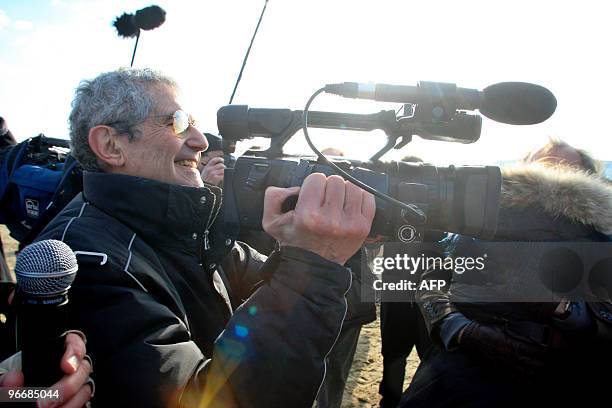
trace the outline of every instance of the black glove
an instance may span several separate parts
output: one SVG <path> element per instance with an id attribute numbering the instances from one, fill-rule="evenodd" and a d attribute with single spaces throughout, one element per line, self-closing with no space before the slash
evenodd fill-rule
<path id="1" fill-rule="evenodd" d="M 512 334 L 502 326 L 494 325 L 484 325 L 472 320 L 463 330 L 459 338 L 459 345 L 461 350 L 480 356 L 488 362 L 498 365 L 501 364 L 511 369 L 516 373 L 523 374 L 534 374 L 545 365 L 548 354 L 548 348 Z"/>

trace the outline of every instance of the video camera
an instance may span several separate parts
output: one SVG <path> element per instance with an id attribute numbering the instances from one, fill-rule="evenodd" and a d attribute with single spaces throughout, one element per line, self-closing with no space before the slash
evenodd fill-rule
<path id="1" fill-rule="evenodd" d="M 338 173 L 336 166 L 351 176 L 376 190 L 377 212 L 370 235 L 403 242 L 421 242 L 425 230 L 454 232 L 486 239 L 492 238 L 496 230 L 501 184 L 500 168 L 489 166 L 458 166 L 438 167 L 421 163 L 383 163 L 378 159 L 392 148 L 401 149 L 417 135 L 425 139 L 473 144 L 480 136 L 482 121 L 481 115 L 469 114 L 464 110 L 479 109 L 482 114 L 492 119 L 509 124 L 530 124 L 542 122 L 552 115 L 556 107 L 556 99 L 547 89 L 533 84 L 507 82 L 490 86 L 483 91 L 460 88 L 453 84 L 420 82 L 417 87 L 347 83 L 327 85 L 312 96 L 304 111 L 284 109 L 254 109 L 244 105 L 226 105 L 217 112 L 218 127 L 226 154 L 232 153 L 236 142 L 255 137 L 271 138 L 270 148 L 264 151 L 249 151 L 237 160 L 234 167 L 226 169 L 224 184 L 224 211 L 226 232 L 234 239 L 242 229 L 261 230 L 265 189 L 270 186 L 284 187 L 299 186 L 310 173 L 319 172 L 329 175 Z M 366 162 L 347 160 L 331 162 L 315 149 L 318 157 L 289 157 L 283 153 L 283 146 L 302 127 L 308 140 L 307 127 L 367 131 L 382 129 L 387 136 L 387 144 Z M 399 116 L 391 110 L 370 114 L 307 111 L 311 101 L 322 91 L 349 97 L 404 103 L 404 112 Z M 288 211 L 295 205 L 296 197 L 283 206 Z M 403 207 L 392 202 L 386 195 L 404 203 Z"/>

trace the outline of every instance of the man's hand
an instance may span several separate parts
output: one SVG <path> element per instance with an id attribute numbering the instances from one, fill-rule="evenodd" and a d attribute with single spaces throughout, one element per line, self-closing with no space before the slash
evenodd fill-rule
<path id="1" fill-rule="evenodd" d="M 335 175 L 327 177 L 319 172 L 308 176 L 301 187 L 287 188 L 270 187 L 265 191 L 264 212 L 262 224 L 265 231 L 279 241 L 281 246 L 293 246 L 311 251 L 329 260 L 343 265 L 363 244 L 370 230 L 376 209 L 374 196 L 340 177 Z M 295 209 L 285 213 L 280 212 L 283 200 L 300 192 Z"/>
<path id="2" fill-rule="evenodd" d="M 62 400 L 39 400 L 38 407 L 49 407 L 78 408 L 84 406 L 92 396 L 93 388 L 93 383 L 88 376 L 93 372 L 89 358 L 85 356 L 86 348 L 84 340 L 80 335 L 71 332 L 66 336 L 65 345 L 65 352 L 60 362 L 61 369 L 66 375 L 59 381 L 49 388 L 57 391 Z M 23 373 L 19 371 L 11 371 L 0 377 L 0 387 L 24 387 L 24 382 Z"/>
<path id="3" fill-rule="evenodd" d="M 201 176 L 204 181 L 211 184 L 215 185 L 219 185 L 223 180 L 224 175 L 224 171 L 226 167 L 224 164 L 224 159 L 221 157 L 213 157 L 206 162 L 204 166 L 201 170 Z"/>
<path id="4" fill-rule="evenodd" d="M 503 327 L 495 325 L 485 325 L 472 321 L 459 332 L 458 341 L 461 349 L 481 356 L 487 359 L 491 363 L 503 365 L 521 374 L 532 374 L 544 366 L 547 358 L 547 349 L 543 346 L 537 344 L 511 335 Z"/>

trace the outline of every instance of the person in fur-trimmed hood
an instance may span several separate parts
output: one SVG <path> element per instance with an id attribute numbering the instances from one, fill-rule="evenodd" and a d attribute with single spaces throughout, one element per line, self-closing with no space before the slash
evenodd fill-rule
<path id="1" fill-rule="evenodd" d="M 498 407 L 522 405 L 567 406 L 607 397 L 606 383 L 612 363 L 612 305 L 609 292 L 592 302 L 564 298 L 559 290 L 555 301 L 519 302 L 493 296 L 484 302 L 482 293 L 491 294 L 508 282 L 500 276 L 528 276 L 527 281 L 514 280 L 525 294 L 530 288 L 529 279 L 542 280 L 542 263 L 539 270 L 524 268 L 530 264 L 513 252 L 504 252 L 503 261 L 488 263 L 483 274 L 453 274 L 452 270 L 430 270 L 423 275 L 422 280 L 446 280 L 446 290 L 420 290 L 416 296 L 431 337 L 436 346 L 428 350 L 399 406 L 404 407 Z M 551 140 L 546 146 L 529 154 L 519 165 L 502 170 L 502 187 L 498 228 L 493 241 L 532 242 L 527 246 L 534 258 L 544 242 L 608 242 L 612 231 L 612 185 L 599 176 L 600 165 L 585 152 L 574 148 L 561 141 Z M 456 235 L 449 239 L 447 249 L 452 257 L 474 255 L 475 239 Z M 610 272 L 604 271 L 604 289 L 611 287 L 612 265 L 611 257 L 602 263 Z M 555 266 L 568 269 L 563 261 Z M 598 249 L 605 244 L 593 244 Z"/>

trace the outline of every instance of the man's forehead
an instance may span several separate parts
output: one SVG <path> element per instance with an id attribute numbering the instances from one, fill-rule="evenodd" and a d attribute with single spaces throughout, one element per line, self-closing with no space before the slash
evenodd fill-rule
<path id="1" fill-rule="evenodd" d="M 162 114 L 171 113 L 182 108 L 179 102 L 179 95 L 177 90 L 167 85 L 156 85 L 149 88 L 148 92 L 149 91 L 153 97 L 155 104 L 154 109 L 157 114 Z"/>

